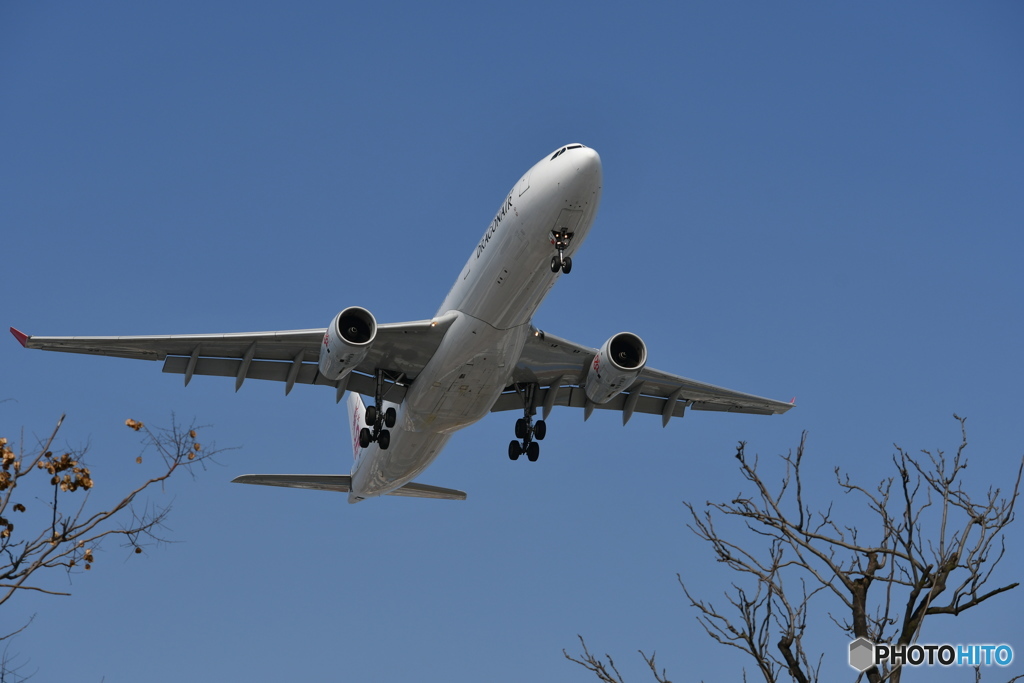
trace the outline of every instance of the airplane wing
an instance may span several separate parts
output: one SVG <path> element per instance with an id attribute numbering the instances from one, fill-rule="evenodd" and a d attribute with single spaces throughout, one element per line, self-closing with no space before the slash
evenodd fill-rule
<path id="1" fill-rule="evenodd" d="M 415 378 L 433 355 L 456 316 L 447 315 L 430 320 L 378 325 L 376 338 L 365 359 L 345 378 L 339 381 L 329 380 L 320 375 L 318 368 L 319 351 L 326 329 L 313 329 L 247 333 L 147 336 L 67 337 L 30 336 L 12 327 L 11 332 L 25 348 L 159 361 L 163 361 L 163 372 L 184 374 L 186 386 L 194 374 L 235 377 L 236 391 L 247 378 L 285 382 L 286 395 L 296 383 L 335 386 L 338 401 L 346 389 L 372 397 L 375 390 L 374 371 L 382 369 L 391 381 L 386 393 L 388 400 L 401 403 L 408 383 Z"/>
<path id="2" fill-rule="evenodd" d="M 756 396 L 700 382 L 647 367 L 640 374 L 630 387 L 607 403 L 598 405 L 589 401 L 581 385 L 597 349 L 586 347 L 535 329 L 527 342 L 513 374 L 513 383 L 537 386 L 531 399 L 536 407 L 543 407 L 545 418 L 555 405 L 585 408 L 587 418 L 593 409 L 621 410 L 624 425 L 635 412 L 661 414 L 664 427 L 673 416 L 682 418 L 686 409 L 761 414 L 781 414 L 792 408 L 794 404 Z M 495 402 L 491 412 L 523 409 L 524 399 L 520 391 L 511 386 Z"/>

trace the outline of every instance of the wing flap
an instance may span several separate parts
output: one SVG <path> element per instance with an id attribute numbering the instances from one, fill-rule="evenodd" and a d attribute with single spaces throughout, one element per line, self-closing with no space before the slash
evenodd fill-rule
<path id="1" fill-rule="evenodd" d="M 687 408 L 700 411 L 730 412 L 767 415 L 778 413 L 767 405 L 763 407 L 689 400 L 680 397 L 674 404 L 671 416 L 682 418 Z M 585 391 L 579 387 L 560 387 L 553 405 L 580 408 L 585 408 L 587 400 Z M 634 411 L 641 413 L 664 415 L 666 402 L 673 399 L 654 396 L 641 395 L 637 400 Z M 490 412 L 497 412 L 523 409 L 523 400 L 521 395 L 514 391 L 508 391 L 500 395 L 492 407 Z M 624 392 L 604 404 L 594 404 L 594 409 L 620 411 L 625 408 L 629 393 Z M 543 405 L 549 393 L 554 389 L 550 387 L 537 390 L 537 405 Z M 792 404 L 784 404 L 787 410 Z"/>
<path id="2" fill-rule="evenodd" d="M 320 375 L 317 365 L 313 363 L 303 363 L 294 379 L 294 383 L 338 387 L 341 382 L 347 390 L 372 397 L 375 390 L 375 378 L 354 371 L 340 382 L 329 380 Z M 226 377 L 236 377 L 244 361 L 230 358 L 209 358 L 199 357 L 191 374 Z M 251 361 L 244 378 L 251 379 L 287 382 L 293 363 L 270 361 Z M 163 373 L 187 374 L 190 358 L 179 356 L 169 356 L 164 360 Z M 407 391 L 407 386 L 388 382 L 386 392 L 387 400 L 396 403 L 401 403 Z"/>

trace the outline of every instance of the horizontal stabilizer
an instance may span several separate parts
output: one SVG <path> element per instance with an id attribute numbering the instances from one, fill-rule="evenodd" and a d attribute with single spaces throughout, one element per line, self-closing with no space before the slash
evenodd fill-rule
<path id="1" fill-rule="evenodd" d="M 411 497 L 441 499 L 452 500 L 465 500 L 467 495 L 464 491 L 411 482 L 391 492 L 386 495 Z"/>
<path id="2" fill-rule="evenodd" d="M 238 483 L 341 492 L 349 492 L 351 488 L 351 475 L 298 475 L 250 474 L 236 477 L 232 483 Z M 465 492 L 446 488 L 411 482 L 387 494 L 394 496 L 455 500 L 465 500 L 467 496 Z"/>
<path id="3" fill-rule="evenodd" d="M 238 476 L 231 482 L 257 485 L 273 486 L 342 492 L 349 492 L 351 488 L 351 477 L 347 475 L 273 475 L 250 474 Z"/>

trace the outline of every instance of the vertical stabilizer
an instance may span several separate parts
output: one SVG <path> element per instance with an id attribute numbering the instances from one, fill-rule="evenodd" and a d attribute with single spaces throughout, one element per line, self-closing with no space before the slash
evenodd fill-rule
<path id="1" fill-rule="evenodd" d="M 349 423 L 350 426 L 354 460 L 358 460 L 362 450 L 359 443 L 359 434 L 361 429 L 366 426 L 364 421 L 365 409 L 361 396 L 354 391 L 350 391 L 347 403 Z"/>

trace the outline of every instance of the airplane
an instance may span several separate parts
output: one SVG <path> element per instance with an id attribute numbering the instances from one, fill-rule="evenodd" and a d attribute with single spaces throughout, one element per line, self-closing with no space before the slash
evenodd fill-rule
<path id="1" fill-rule="evenodd" d="M 477 422 L 490 412 L 521 411 L 508 450 L 509 459 L 537 461 L 550 414 L 555 406 L 582 408 L 585 421 L 595 409 L 620 410 L 625 425 L 635 412 L 661 415 L 663 427 L 687 409 L 781 415 L 795 405 L 702 383 L 647 367 L 647 347 L 638 335 L 624 331 L 612 336 L 598 348 L 583 346 L 533 327 L 530 320 L 556 281 L 573 269 L 573 258 L 594 223 L 602 191 L 602 164 L 597 151 L 581 144 L 564 145 L 534 164 L 507 193 L 435 316 L 429 320 L 379 324 L 368 309 L 352 305 L 336 315 L 326 329 L 194 335 L 91 337 L 32 337 L 12 327 L 11 332 L 25 348 L 162 361 L 164 373 L 183 374 L 186 387 L 195 375 L 234 377 L 236 392 L 248 378 L 283 382 L 286 396 L 297 383 L 335 387 L 337 403 L 348 392 L 347 408 L 354 460 L 349 475 L 250 474 L 236 477 L 237 483 L 347 492 L 350 504 L 384 495 L 463 500 L 466 492 L 413 482 L 438 456 L 454 432 Z"/>

